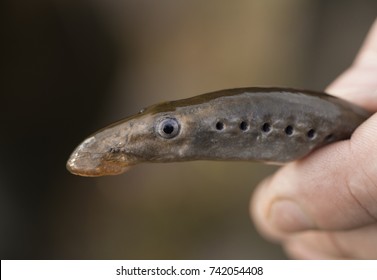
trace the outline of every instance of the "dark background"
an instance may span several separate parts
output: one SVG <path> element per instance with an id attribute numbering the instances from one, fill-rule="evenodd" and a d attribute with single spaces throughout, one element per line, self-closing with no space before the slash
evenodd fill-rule
<path id="1" fill-rule="evenodd" d="M 146 164 L 135 167 L 125 174 L 113 177 L 83 178 L 69 174 L 65 168 L 65 162 L 77 144 L 94 131 L 114 121 L 134 113 L 141 108 L 159 101 L 182 98 L 224 88 L 259 85 L 277 85 L 322 90 L 340 73 L 350 65 L 376 15 L 377 0 L 333 1 L 319 0 L 213 1 L 82 0 L 78 1 L 48 0 L 18 1 L 4 0 L 1 5 L 1 66 L 0 209 L 0 251 L 2 259 L 278 259 L 286 258 L 280 247 L 264 240 L 255 230 L 248 213 L 250 196 L 258 182 L 274 171 L 275 167 L 252 163 L 227 163 L 197 162 L 173 164 Z"/>

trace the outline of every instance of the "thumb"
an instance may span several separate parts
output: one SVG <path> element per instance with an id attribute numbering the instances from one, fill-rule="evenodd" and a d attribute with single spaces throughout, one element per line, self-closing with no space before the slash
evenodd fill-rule
<path id="1" fill-rule="evenodd" d="M 361 126 L 357 129 L 351 139 L 333 144 L 316 151 L 304 159 L 287 165 L 282 168 L 271 178 L 265 181 L 258 187 L 252 202 L 252 215 L 259 229 L 268 236 L 279 239 L 283 237 L 288 233 L 310 229 L 341 230 L 355 228 L 377 222 L 377 157 L 373 156 L 377 150 L 377 113 Z"/>

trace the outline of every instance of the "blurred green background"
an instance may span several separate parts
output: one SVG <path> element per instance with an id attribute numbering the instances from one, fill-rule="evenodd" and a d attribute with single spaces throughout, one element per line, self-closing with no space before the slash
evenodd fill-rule
<path id="1" fill-rule="evenodd" d="M 351 63 L 377 13 L 377 0 L 336 1 L 316 0 L 210 0 L 204 1 L 158 0 L 46 0 L 20 1 L 4 0 L 1 9 L 1 88 L 0 227 L 0 250 L 2 259 L 263 259 L 286 259 L 280 247 L 266 241 L 256 232 L 249 215 L 249 201 L 254 188 L 263 178 L 274 172 L 275 167 L 252 163 L 195 162 L 174 164 L 146 164 L 135 167 L 125 174 L 113 177 L 83 178 L 69 174 L 64 163 L 77 144 L 94 131 L 112 122 L 137 112 L 141 108 L 161 101 L 183 98 L 219 89 L 246 86 L 286 86 L 322 90 Z"/>

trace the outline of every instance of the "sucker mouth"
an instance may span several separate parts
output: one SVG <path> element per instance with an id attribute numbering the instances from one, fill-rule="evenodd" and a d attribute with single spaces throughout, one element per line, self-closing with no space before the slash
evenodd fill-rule
<path id="1" fill-rule="evenodd" d="M 98 159 L 94 159 L 92 154 L 88 152 L 84 152 L 80 151 L 81 146 L 79 146 L 73 154 L 72 154 L 67 162 L 66 166 L 67 170 L 73 174 L 77 175 L 86 176 L 99 176 L 100 171 L 98 167 L 99 165 L 99 161 Z"/>
<path id="2" fill-rule="evenodd" d="M 109 155 L 107 152 L 95 151 L 100 150 L 96 141 L 96 137 L 90 137 L 80 144 L 71 155 L 67 162 L 66 166 L 67 170 L 73 174 L 82 176 L 91 177 L 101 176 L 108 175 L 117 175 L 124 172 L 128 169 L 128 164 L 124 163 L 121 164 L 117 161 L 107 157 Z"/>
<path id="3" fill-rule="evenodd" d="M 96 157 L 91 154 L 87 152 L 82 153 L 76 152 L 72 154 L 72 155 L 67 162 L 66 166 L 67 170 L 73 174 L 83 176 L 89 177 L 93 177 L 109 175 L 117 175 L 123 173 L 131 167 L 125 164 L 120 164 L 117 162 L 105 160 L 99 156 Z"/>

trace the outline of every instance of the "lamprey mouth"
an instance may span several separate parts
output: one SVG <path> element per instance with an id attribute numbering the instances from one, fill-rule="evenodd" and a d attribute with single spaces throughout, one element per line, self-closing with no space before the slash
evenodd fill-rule
<path id="1" fill-rule="evenodd" d="M 89 177 L 92 177 L 108 175 L 117 175 L 123 173 L 129 169 L 129 166 L 125 162 L 121 163 L 120 161 L 109 156 L 110 151 L 100 150 L 104 148 L 100 145 L 99 146 L 95 137 L 90 137 L 80 144 L 72 154 L 67 162 L 66 167 L 72 174 Z"/>

